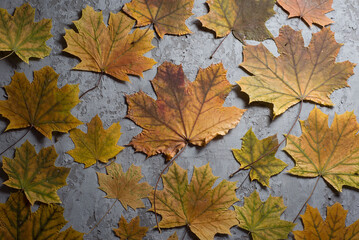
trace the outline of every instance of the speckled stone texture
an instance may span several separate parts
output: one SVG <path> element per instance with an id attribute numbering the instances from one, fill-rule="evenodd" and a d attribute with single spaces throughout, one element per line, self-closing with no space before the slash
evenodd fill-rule
<path id="1" fill-rule="evenodd" d="M 127 108 L 124 96 L 142 90 L 151 96 L 156 97 L 149 81 L 156 75 L 156 67 L 165 61 L 181 64 L 188 79 L 194 80 L 199 68 L 205 68 L 214 63 L 222 62 L 227 70 L 227 78 L 233 84 L 247 74 L 238 66 L 242 61 L 242 44 L 230 34 L 213 58 L 208 58 L 222 39 L 215 39 L 213 33 L 202 28 L 200 23 L 196 18 L 207 13 L 208 8 L 204 0 L 195 0 L 192 16 L 186 22 L 193 34 L 185 36 L 166 36 L 162 39 L 155 38 L 152 43 L 157 47 L 145 55 L 153 58 L 158 62 L 153 69 L 145 72 L 143 78 L 130 77 L 131 83 L 117 81 L 109 76 L 105 76 L 99 88 L 87 94 L 72 111 L 73 115 L 85 123 L 89 122 L 98 113 L 107 129 L 113 122 L 120 122 L 123 132 L 118 145 L 125 145 L 142 130 L 126 117 Z M 43 18 L 52 18 L 54 37 L 47 43 L 52 49 L 51 55 L 42 60 L 30 59 L 30 64 L 23 63 L 15 55 L 0 62 L 0 87 L 8 85 L 15 71 L 24 72 L 32 81 L 33 71 L 49 65 L 60 75 L 58 87 L 68 84 L 79 84 L 81 93 L 93 86 L 99 77 L 97 73 L 71 70 L 80 60 L 62 51 L 66 46 L 64 38 L 65 28 L 74 28 L 72 21 L 80 19 L 82 9 L 87 5 L 103 12 L 106 24 L 110 12 L 118 12 L 127 1 L 119 0 L 28 0 L 32 7 L 36 8 L 36 21 Z M 260 139 L 277 133 L 279 140 L 288 132 L 299 110 L 299 105 L 294 106 L 273 121 L 271 111 L 266 105 L 256 104 L 248 105 L 248 97 L 237 88 L 231 92 L 226 100 L 225 105 L 248 109 L 238 126 L 223 137 L 217 138 L 204 147 L 188 147 L 176 162 L 192 174 L 193 166 L 201 166 L 209 162 L 216 176 L 225 179 L 239 166 L 232 155 L 231 148 L 241 148 L 241 139 L 250 127 Z M 59 156 L 55 165 L 70 167 L 71 171 L 67 181 L 68 185 L 62 188 L 58 192 L 65 210 L 64 216 L 70 222 L 65 227 L 72 225 L 74 229 L 87 233 L 105 213 L 115 200 L 104 198 L 105 193 L 98 189 L 96 172 L 106 172 L 102 165 L 95 165 L 87 169 L 75 162 L 66 152 L 74 147 L 68 134 L 56 134 L 52 142 L 33 131 L 25 137 L 33 143 L 38 151 L 43 147 L 54 145 Z M 294 166 L 293 161 L 280 149 L 275 155 L 289 165 L 285 171 L 270 179 L 270 188 L 263 188 L 256 182 L 245 181 L 242 188 L 237 191 L 237 196 L 240 200 L 236 205 L 243 205 L 243 196 L 249 196 L 254 189 L 258 190 L 263 201 L 270 195 L 282 196 L 287 209 L 281 218 L 290 221 L 294 218 L 315 184 L 315 179 L 302 179 L 290 175 L 285 172 Z M 344 43 L 336 61 L 348 60 L 354 63 L 359 63 L 359 9 L 358 0 L 334 0 L 333 6 L 335 10 L 327 14 L 335 23 L 330 26 L 338 43 Z M 116 228 L 122 214 L 128 221 L 139 214 L 141 221 L 141 225 L 151 228 L 144 239 L 166 239 L 176 230 L 180 239 L 186 231 L 184 227 L 173 229 L 163 229 L 162 235 L 153 228 L 155 221 L 154 213 L 146 211 L 150 208 L 150 200 L 144 199 L 146 209 L 124 209 L 118 201 L 112 210 L 95 230 L 84 239 L 117 239 L 111 229 Z M 347 225 L 359 218 L 359 191 L 345 187 L 342 193 L 338 193 L 321 179 L 309 203 L 318 209 L 322 215 L 326 216 L 326 206 L 339 202 L 348 210 Z M 332 108 L 320 107 L 332 120 L 335 113 L 341 114 L 347 111 L 353 111 L 359 116 L 359 70 L 356 66 L 354 75 L 348 80 L 350 87 L 335 91 L 330 97 L 336 106 Z M 146 159 L 143 153 L 135 153 L 133 148 L 127 147 L 117 157 L 116 162 L 121 163 L 126 171 L 131 164 L 141 165 L 145 181 L 154 186 L 161 170 L 166 166 L 163 156 L 157 156 Z M 278 5 L 274 7 L 276 14 L 265 24 L 274 36 L 278 36 L 280 27 L 287 24 L 296 30 L 302 30 L 306 45 L 310 42 L 311 34 L 320 30 L 314 26 L 310 28 L 298 18 L 287 19 L 287 15 Z M 0 134 L 0 151 L 19 138 L 27 130 L 17 130 Z M 215 239 L 250 239 L 249 234 L 234 226 L 231 230 L 232 236 L 216 235 Z M 15 8 L 23 4 L 25 0 L 0 0 L 0 8 L 5 8 L 12 14 Z M 311 103 L 304 103 L 300 119 L 306 119 L 315 105 Z M 9 195 L 10 189 L 3 185 L 0 188 L 0 202 L 5 202 Z M 230 180 L 241 183 L 248 172 L 241 172 Z M 277 55 L 273 40 L 265 40 L 264 45 Z M 296 123 L 292 134 L 301 135 L 300 123 Z M 0 129 L 4 129 L 8 123 L 7 119 L 0 118 Z M 15 150 L 11 149 L 3 155 L 12 158 Z M 193 234 L 187 233 L 184 239 L 197 239 Z M 301 221 L 297 220 L 295 229 L 302 229 Z M 5 99 L 5 91 L 0 89 L 0 99 Z M 2 170 L 0 176 L 2 181 L 6 180 L 6 174 Z M 86 132 L 86 126 L 82 125 L 80 129 Z M 24 139 L 15 146 L 19 147 L 26 139 Z M 259 44 L 249 40 L 247 44 Z"/>

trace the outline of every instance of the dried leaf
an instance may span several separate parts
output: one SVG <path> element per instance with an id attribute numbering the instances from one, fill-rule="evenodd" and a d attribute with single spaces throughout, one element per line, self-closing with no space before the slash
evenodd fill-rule
<path id="1" fill-rule="evenodd" d="M 216 37 L 223 37 L 228 35 L 232 31 L 235 37 L 242 42 L 245 40 L 253 40 L 262 41 L 269 38 L 272 38 L 272 35 L 266 27 L 265 22 L 276 13 L 273 9 L 276 0 L 259 0 L 255 1 L 241 0 L 206 0 L 210 8 L 210 12 L 206 15 L 199 18 L 203 25 L 203 26 L 216 32 Z"/>
<path id="2" fill-rule="evenodd" d="M 288 173 L 303 177 L 315 177 L 319 176 L 323 178 L 338 191 L 342 191 L 342 186 L 345 185 L 359 189 L 359 135 L 357 134 L 359 130 L 359 125 L 353 112 L 347 112 L 341 115 L 335 115 L 333 122 L 330 129 L 328 125 L 328 116 L 315 107 L 310 114 L 306 121 L 301 121 L 302 136 L 298 137 L 289 134 L 287 140 L 287 145 L 284 149 L 294 160 L 296 164 Z"/>
<path id="3" fill-rule="evenodd" d="M 325 26 L 334 22 L 330 19 L 324 15 L 329 12 L 335 10 L 331 7 L 334 0 L 277 0 L 278 4 L 284 8 L 285 10 L 289 12 L 289 18 L 295 17 L 299 17 L 302 19 L 310 26 L 314 23 L 321 26 Z"/>
<path id="4" fill-rule="evenodd" d="M 0 206 L 0 239 L 9 240 L 17 240 L 21 239 L 32 240 L 58 240 L 65 239 L 78 240 L 83 239 L 84 234 L 76 231 L 71 227 L 65 231 L 59 232 L 67 222 L 63 216 L 64 209 L 58 205 L 48 205 L 42 204 L 35 213 L 31 212 L 30 207 L 25 196 L 21 191 L 16 193 L 12 193 L 5 204 L 1 203 Z M 7 236 L 2 238 L 1 236 Z"/>
<path id="5" fill-rule="evenodd" d="M 133 0 L 129 3 L 125 4 L 123 10 L 132 17 L 137 20 L 136 26 L 139 27 L 148 25 L 153 24 L 156 31 L 160 38 L 163 38 L 165 34 L 182 35 L 191 33 L 185 23 L 186 19 L 192 16 L 192 12 L 193 4 L 194 0 Z"/>
<path id="6" fill-rule="evenodd" d="M 107 193 L 106 198 L 113 198 L 118 199 L 127 211 L 127 205 L 134 209 L 139 208 L 143 208 L 145 207 L 141 199 L 148 197 L 150 192 L 151 192 L 152 188 L 147 182 L 142 183 L 138 183 L 143 177 L 141 173 L 141 167 L 133 166 L 132 164 L 126 173 L 123 172 L 121 164 L 113 163 L 106 167 L 107 174 L 97 172 L 100 187 L 98 188 Z"/>
<path id="7" fill-rule="evenodd" d="M 250 177 L 252 181 L 256 180 L 264 186 L 269 186 L 269 181 L 270 177 L 279 173 L 288 165 L 279 159 L 275 158 L 276 151 L 272 150 L 278 145 L 278 141 L 276 136 L 271 136 L 262 140 L 258 140 L 251 128 L 245 135 L 242 139 L 243 141 L 241 149 L 232 149 L 235 159 L 240 163 L 242 168 L 250 164 L 252 165 L 244 169 L 250 169 Z M 262 157 L 258 162 L 257 160 L 261 157 Z M 254 164 L 251 163 L 255 162 Z"/>
<path id="8" fill-rule="evenodd" d="M 73 141 L 75 145 L 75 149 L 66 152 L 73 157 L 75 161 L 81 163 L 85 164 L 85 168 L 89 167 L 96 163 L 97 160 L 102 162 L 107 163 L 109 159 L 115 157 L 118 153 L 124 149 L 124 147 L 118 146 L 117 143 L 121 135 L 121 127 L 119 123 L 113 123 L 106 131 L 103 127 L 102 122 L 97 114 L 87 125 L 87 134 L 78 129 L 74 129 L 70 131 L 70 137 Z"/>
<path id="9" fill-rule="evenodd" d="M 120 239 L 133 240 L 141 240 L 146 236 L 148 229 L 148 227 L 142 227 L 139 225 L 140 221 L 139 215 L 133 219 L 132 219 L 129 224 L 123 216 L 122 215 L 121 218 L 118 224 L 119 228 L 112 230 L 114 231 L 116 236 L 120 237 Z"/>
<path id="10" fill-rule="evenodd" d="M 274 104 L 274 117 L 284 112 L 289 108 L 302 100 L 306 100 L 327 106 L 333 106 L 329 96 L 334 90 L 345 87 L 348 87 L 347 80 L 353 73 L 353 69 L 355 65 L 347 61 L 336 64 L 335 59 L 341 46 L 335 41 L 333 32 L 329 29 L 325 28 L 319 32 L 314 34 L 309 47 L 304 47 L 304 42 L 300 31 L 294 31 L 289 26 L 285 26 L 280 29 L 280 34 L 275 40 L 280 56 L 276 58 L 261 44 L 257 46 L 246 46 L 244 49 L 244 62 L 240 65 L 255 76 L 244 77 L 237 83 L 241 86 L 242 90 L 248 94 L 252 101 L 262 101 Z"/>
<path id="11" fill-rule="evenodd" d="M 156 76 L 152 83 L 157 96 L 156 101 L 141 91 L 135 94 L 126 97 L 128 105 L 128 112 L 127 117 L 143 128 L 142 133 L 133 138 L 130 143 L 137 151 L 141 151 L 150 156 L 161 153 L 165 154 L 167 159 L 171 158 L 188 143 L 199 146 L 204 146 L 215 137 L 219 135 L 224 135 L 238 124 L 241 117 L 245 111 L 234 107 L 222 107 L 226 97 L 232 88 L 226 78 L 226 72 L 222 64 L 213 65 L 205 69 L 201 69 L 198 74 L 196 80 L 192 83 L 186 78 L 181 67 L 165 62 L 159 68 Z"/>
<path id="12" fill-rule="evenodd" d="M 178 237 L 176 232 L 175 232 L 166 240 L 178 240 Z"/>
<path id="13" fill-rule="evenodd" d="M 317 208 L 313 208 L 308 203 L 306 211 L 303 215 L 301 215 L 304 226 L 304 231 L 293 231 L 296 240 L 320 240 L 324 239 L 333 240 L 340 240 L 359 239 L 359 219 L 348 227 L 346 227 L 345 222 L 346 216 L 348 211 L 344 209 L 340 203 L 336 203 L 332 206 L 327 208 L 327 217 L 324 222 Z"/>
<path id="14" fill-rule="evenodd" d="M 87 71 L 100 72 L 108 74 L 120 80 L 129 81 L 128 74 L 142 76 L 142 72 L 151 68 L 156 62 L 152 59 L 142 56 L 152 49 L 151 41 L 153 38 L 153 31 L 149 31 L 137 29 L 131 34 L 129 34 L 135 22 L 121 12 L 116 14 L 110 13 L 109 24 L 107 28 L 103 21 L 102 11 L 96 13 L 91 7 L 87 6 L 82 12 L 82 16 L 80 20 L 74 22 L 78 32 L 77 34 L 74 30 L 66 30 L 66 34 L 64 37 L 68 46 L 64 51 L 76 56 L 82 60 L 74 69 Z"/>
<path id="15" fill-rule="evenodd" d="M 16 148 L 15 157 L 13 160 L 6 157 L 3 158 L 3 169 L 9 177 L 9 180 L 5 181 L 4 184 L 10 187 L 23 190 L 29 202 L 33 205 L 35 201 L 38 201 L 46 203 L 61 203 L 60 199 L 56 192 L 61 187 L 66 185 L 66 179 L 70 171 L 70 168 L 60 167 L 55 167 L 54 164 L 57 157 L 58 156 L 53 146 L 41 149 L 38 155 L 33 145 L 32 146 L 27 140 L 20 148 Z"/>
<path id="16" fill-rule="evenodd" d="M 234 203 L 238 201 L 235 193 L 236 183 L 223 180 L 212 190 L 213 185 L 218 178 L 213 175 L 209 164 L 198 168 L 194 168 L 192 179 L 190 184 L 187 183 L 188 179 L 187 170 L 182 169 L 175 162 L 169 169 L 168 173 L 162 176 L 164 189 L 156 192 L 156 212 L 164 217 L 159 223 L 159 227 L 164 228 L 170 228 L 184 226 L 188 226 L 191 231 L 200 239 L 213 239 L 216 233 L 230 234 L 229 228 L 239 223 L 236 219 L 234 211 L 227 209 Z M 153 206 L 153 198 L 150 199 Z M 154 211 L 153 207 L 149 211 Z"/>
<path id="17" fill-rule="evenodd" d="M 51 33 L 52 24 L 51 19 L 43 19 L 38 22 L 34 23 L 35 10 L 27 2 L 15 10 L 14 16 L 12 16 L 4 9 L 0 9 L 0 51 L 14 51 L 18 57 L 25 62 L 29 63 L 29 57 L 44 58 L 50 54 L 51 50 L 46 44 L 46 41 L 52 37 Z"/>
<path id="18" fill-rule="evenodd" d="M 24 73 L 19 73 L 15 72 L 10 85 L 4 87 L 8 96 L 8 100 L 4 100 L 0 101 L 0 114 L 5 118 L 9 119 L 10 123 L 5 130 L 33 127 L 49 139 L 52 139 L 52 131 L 65 132 L 83 123 L 71 114 L 70 110 L 80 102 L 78 96 L 79 90 L 78 85 L 66 85 L 60 89 L 57 86 L 58 74 L 52 68 L 48 66 L 34 72 L 34 79 L 32 83 L 28 81 Z"/>
<path id="19" fill-rule="evenodd" d="M 259 240 L 263 239 L 270 240 L 283 239 L 287 239 L 289 233 L 291 232 L 295 225 L 294 223 L 280 219 L 281 215 L 287 207 L 284 205 L 282 197 L 274 197 L 270 196 L 265 202 L 262 202 L 257 191 L 254 191 L 250 196 L 244 198 L 244 203 L 243 207 L 234 206 L 238 221 L 239 221 L 239 227 L 246 230 L 250 232 L 253 240 Z"/>

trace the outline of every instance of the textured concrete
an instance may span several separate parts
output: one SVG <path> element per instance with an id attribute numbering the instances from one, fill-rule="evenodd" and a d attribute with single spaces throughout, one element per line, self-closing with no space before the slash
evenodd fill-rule
<path id="1" fill-rule="evenodd" d="M 196 17 L 206 14 L 207 10 L 204 0 L 195 0 L 193 15 L 186 23 L 194 34 L 186 36 L 165 36 L 162 40 L 154 39 L 153 44 L 157 47 L 145 55 L 155 59 L 158 63 L 153 69 L 144 73 L 144 78 L 131 77 L 131 83 L 124 83 L 105 76 L 99 88 L 85 96 L 80 104 L 73 109 L 72 113 L 86 124 L 94 115 L 99 114 L 106 128 L 115 122 L 120 122 L 123 133 L 118 144 L 125 145 L 142 130 L 131 121 L 124 118 L 127 108 L 123 94 L 131 94 L 141 90 L 154 97 L 154 93 L 149 81 L 156 75 L 156 67 L 165 61 L 181 64 L 188 78 L 193 82 L 199 68 L 204 68 L 213 63 L 222 62 L 228 71 L 227 77 L 232 84 L 247 74 L 237 66 L 242 62 L 242 44 L 230 34 L 212 60 L 208 58 L 221 39 L 215 39 L 212 33 L 203 29 Z M 79 19 L 82 10 L 87 4 L 103 12 L 106 23 L 110 12 L 118 12 L 126 1 L 116 0 L 29 0 L 30 4 L 37 9 L 36 20 L 43 18 L 52 18 L 53 24 L 52 34 L 55 36 L 47 43 L 52 49 L 51 55 L 42 60 L 31 59 L 30 64 L 22 63 L 15 55 L 0 62 L 0 86 L 8 85 L 14 71 L 25 72 L 28 78 L 32 80 L 32 72 L 48 65 L 52 66 L 60 76 L 58 85 L 79 84 L 81 92 L 93 86 L 99 77 L 96 73 L 70 70 L 79 62 L 77 58 L 62 52 L 66 44 L 63 37 L 66 28 L 74 28 L 72 21 Z M 287 133 L 299 110 L 298 104 L 291 108 L 281 116 L 272 121 L 270 108 L 258 104 L 248 105 L 248 97 L 237 89 L 231 92 L 225 103 L 226 106 L 235 106 L 248 109 L 238 126 L 227 135 L 214 140 L 202 148 L 188 147 L 176 162 L 181 166 L 188 169 L 191 176 L 193 166 L 201 166 L 209 162 L 215 174 L 222 179 L 227 179 L 231 172 L 239 166 L 232 155 L 231 148 L 241 148 L 241 138 L 251 126 L 256 135 L 261 139 L 278 133 L 279 140 L 283 139 L 283 134 Z M 44 146 L 55 145 L 59 156 L 55 165 L 70 167 L 71 171 L 67 181 L 68 185 L 58 191 L 65 211 L 65 217 L 74 228 L 79 231 L 86 232 L 103 216 L 114 200 L 104 198 L 105 193 L 98 189 L 96 172 L 106 172 L 102 165 L 94 166 L 84 169 L 82 164 L 75 163 L 66 152 L 74 147 L 68 134 L 56 134 L 52 142 L 33 131 L 25 137 L 35 145 L 38 152 Z M 295 216 L 308 196 L 316 179 L 302 179 L 291 176 L 284 172 L 270 179 L 270 188 L 263 188 L 258 183 L 246 181 L 242 189 L 237 192 L 237 196 L 241 201 L 236 205 L 243 205 L 243 196 L 248 196 L 256 188 L 263 201 L 270 195 L 283 197 L 287 209 L 281 218 L 291 221 Z M 344 44 L 339 53 L 338 61 L 348 60 L 354 63 L 359 63 L 359 8 L 357 0 L 334 0 L 333 7 L 336 10 L 326 15 L 336 22 L 331 26 L 337 41 Z M 176 230 L 180 238 L 185 232 L 185 227 L 166 230 L 160 235 L 157 230 L 151 229 L 155 224 L 154 214 L 146 211 L 150 206 L 149 200 L 145 199 L 146 209 L 130 210 L 126 211 L 118 201 L 104 220 L 86 239 L 116 239 L 111 229 L 116 228 L 121 215 L 128 220 L 139 214 L 141 218 L 141 225 L 151 227 L 145 239 L 165 239 Z M 353 223 L 359 216 L 359 190 L 344 188 L 342 193 L 338 193 L 321 179 L 317 188 L 309 203 L 318 208 L 322 215 L 326 215 L 326 206 L 339 201 L 348 211 L 347 224 Z M 154 186 L 160 172 L 165 166 L 163 156 L 157 156 L 146 159 L 144 154 L 135 152 L 129 146 L 117 156 L 116 162 L 121 163 L 126 171 L 131 164 L 141 165 L 145 180 Z M 354 111 L 359 117 L 359 75 L 355 75 L 349 79 L 350 87 L 336 91 L 330 96 L 335 105 L 333 108 L 320 108 L 332 118 L 335 113 L 341 114 L 347 111 Z M 317 27 L 310 28 L 297 18 L 288 20 L 287 15 L 281 8 L 275 5 L 276 14 L 266 24 L 274 36 L 278 36 L 279 28 L 286 24 L 297 30 L 301 29 L 307 45 L 310 41 L 311 33 L 319 31 Z M 20 137 L 26 130 L 18 130 L 4 133 L 0 136 L 1 150 Z M 214 239 L 249 239 L 248 234 L 237 227 L 231 229 L 232 236 L 217 235 Z M 0 8 L 5 8 L 12 14 L 15 8 L 23 4 L 24 0 L 0 0 Z M 281 150 L 275 155 L 288 164 L 287 170 L 293 167 L 293 161 Z M 306 120 L 314 104 L 305 102 L 300 118 Z M 5 202 L 11 190 L 3 185 L 0 188 L 0 202 Z M 274 41 L 268 40 L 263 43 L 275 54 L 276 50 Z M 241 182 L 247 173 L 243 172 L 235 176 L 232 180 Z M 293 134 L 300 136 L 301 132 L 298 122 L 294 127 Z M 0 129 L 4 129 L 9 121 L 0 118 Z M 193 234 L 187 234 L 185 239 L 197 239 Z M 10 150 L 3 155 L 13 157 L 14 151 Z M 0 99 L 5 99 L 5 92 L 1 88 Z M 302 229 L 301 223 L 298 219 L 296 229 Z M 1 171 L 1 179 L 5 181 L 6 175 Z M 86 126 L 80 126 L 81 130 L 86 130 Z M 258 44 L 250 40 L 248 44 Z M 19 147 L 25 139 L 16 145 Z"/>

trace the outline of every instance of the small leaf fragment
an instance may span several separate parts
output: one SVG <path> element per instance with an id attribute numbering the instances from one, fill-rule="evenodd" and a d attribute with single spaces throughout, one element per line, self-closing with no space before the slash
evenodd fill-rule
<path id="1" fill-rule="evenodd" d="M 114 231 L 116 236 L 120 237 L 120 239 L 131 240 L 141 240 L 146 236 L 148 229 L 148 227 L 141 227 L 140 224 L 140 220 L 139 216 L 137 216 L 128 223 L 125 218 L 122 215 L 121 218 L 118 224 L 119 228 L 112 230 Z"/>
<path id="2" fill-rule="evenodd" d="M 177 232 L 175 232 L 166 240 L 178 240 Z"/>

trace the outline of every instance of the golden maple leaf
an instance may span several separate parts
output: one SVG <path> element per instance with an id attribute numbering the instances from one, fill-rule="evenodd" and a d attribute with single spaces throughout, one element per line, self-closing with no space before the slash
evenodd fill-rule
<path id="1" fill-rule="evenodd" d="M 28 64 L 30 57 L 42 58 L 50 54 L 51 50 L 46 44 L 47 40 L 53 36 L 50 33 L 52 25 L 51 19 L 43 19 L 38 22 L 34 23 L 35 9 L 31 7 L 27 2 L 15 10 L 14 16 L 12 16 L 4 9 L 0 9 L 0 51 L 12 51 L 22 60 Z"/>
<path id="2" fill-rule="evenodd" d="M 334 22 L 331 19 L 325 16 L 325 13 L 335 10 L 331 7 L 334 0 L 278 0 L 277 3 L 285 9 L 289 14 L 289 18 L 295 17 L 299 17 L 302 19 L 310 26 L 314 23 L 321 26 L 325 26 Z"/>
<path id="3" fill-rule="evenodd" d="M 152 80 L 152 84 L 157 95 L 156 101 L 141 91 L 135 94 L 126 97 L 128 105 L 128 112 L 127 117 L 143 128 L 142 133 L 133 138 L 130 143 L 137 151 L 141 151 L 150 156 L 160 153 L 164 153 L 169 160 L 171 158 L 188 143 L 199 146 L 204 146 L 215 137 L 219 135 L 224 135 L 238 124 L 241 117 L 245 111 L 234 107 L 222 107 L 226 97 L 233 87 L 226 79 L 226 72 L 222 64 L 213 65 L 205 69 L 201 69 L 198 74 L 196 80 L 192 83 L 185 77 L 182 67 L 166 62 L 158 68 L 157 76 Z"/>
<path id="4" fill-rule="evenodd" d="M 117 143 L 121 135 L 121 127 L 119 123 L 113 123 L 106 131 L 103 127 L 102 122 L 97 114 L 87 125 L 87 134 L 78 129 L 74 129 L 70 131 L 70 137 L 73 141 L 75 145 L 75 149 L 66 152 L 73 157 L 75 161 L 81 163 L 85 164 L 85 168 L 89 167 L 96 163 L 97 160 L 102 162 L 107 163 L 109 159 L 115 157 L 118 153 L 124 149 L 124 147 L 118 146 Z"/>
<path id="5" fill-rule="evenodd" d="M 137 216 L 128 223 L 125 218 L 122 215 L 121 218 L 118 224 L 119 228 L 112 230 L 114 231 L 116 236 L 120 237 L 120 239 L 133 240 L 141 240 L 146 236 L 148 229 L 148 227 L 143 227 L 139 226 L 140 220 L 139 216 Z"/>
<path id="6" fill-rule="evenodd" d="M 33 205 L 35 201 L 38 201 L 46 203 L 61 203 L 60 199 L 56 192 L 59 188 L 66 185 L 66 179 L 70 171 L 70 168 L 60 167 L 56 167 L 54 164 L 57 157 L 58 156 L 53 146 L 41 149 L 38 155 L 33 145 L 32 146 L 27 140 L 20 148 L 16 148 L 15 157 L 13 160 L 6 157 L 3 158 L 3 169 L 9 177 L 9 180 L 5 181 L 4 184 L 10 187 L 23 190 L 29 202 Z"/>
<path id="7" fill-rule="evenodd" d="M 270 151 L 278 146 L 278 141 L 276 136 L 271 136 L 262 140 L 258 140 L 251 128 L 245 135 L 242 139 L 243 140 L 241 149 L 232 149 L 235 159 L 241 164 L 241 168 L 250 165 L 244 169 L 250 169 L 250 176 L 251 180 L 258 180 L 258 182 L 264 186 L 269 186 L 269 179 L 270 177 L 279 173 L 288 165 L 279 159 L 275 158 L 276 151 Z M 259 157 L 261 159 L 258 161 Z"/>
<path id="8" fill-rule="evenodd" d="M 31 240 L 38 240 L 42 239 L 51 240 L 78 240 L 83 239 L 84 234 L 75 230 L 71 227 L 64 231 L 59 232 L 65 225 L 67 222 L 63 216 L 64 210 L 61 206 L 50 204 L 51 205 L 41 204 L 36 213 L 32 213 L 30 206 L 26 200 L 25 196 L 21 191 L 16 193 L 12 193 L 5 204 L 0 203 L 0 239 L 13 240 L 18 240 L 22 239 Z"/>
<path id="9" fill-rule="evenodd" d="M 121 164 L 113 163 L 106 167 L 107 174 L 97 172 L 100 187 L 98 188 L 107 193 L 106 198 L 113 198 L 118 199 L 126 210 L 128 206 L 134 209 L 139 208 L 143 208 L 145 207 L 141 199 L 149 196 L 149 194 L 153 188 L 146 182 L 138 183 L 142 178 L 141 167 L 133 166 L 132 164 L 126 173 L 123 172 Z"/>
<path id="10" fill-rule="evenodd" d="M 253 240 L 259 240 L 264 239 L 268 240 L 287 239 L 289 233 L 291 232 L 295 225 L 294 223 L 280 219 L 281 215 L 287 207 L 284 205 L 282 197 L 275 197 L 269 196 L 265 202 L 262 202 L 257 191 L 254 191 L 250 196 L 244 198 L 244 203 L 243 207 L 234 206 L 238 221 L 239 221 L 239 227 L 246 230 L 250 232 Z"/>
<path id="11" fill-rule="evenodd" d="M 208 14 L 198 18 L 202 22 L 203 26 L 216 32 L 216 37 L 222 37 L 227 36 L 231 31 L 236 38 L 242 42 L 247 39 L 252 40 L 262 41 L 269 38 L 272 38 L 272 35 L 266 27 L 265 22 L 276 13 L 273 9 L 276 0 L 261 0 L 257 1 L 239 0 L 208 0 L 207 3 L 210 7 L 210 11 Z"/>
<path id="12" fill-rule="evenodd" d="M 273 104 L 273 108 L 274 116 L 280 115 L 290 107 L 303 100 L 306 100 L 328 106 L 333 106 L 329 96 L 333 91 L 340 88 L 347 87 L 347 80 L 353 73 L 353 69 L 355 65 L 347 61 L 336 64 L 335 59 L 341 46 L 334 40 L 334 34 L 330 29 L 324 28 L 318 33 L 313 34 L 311 42 L 308 47 L 304 47 L 304 42 L 300 31 L 295 31 L 288 26 L 285 26 L 280 29 L 280 34 L 275 40 L 280 56 L 276 58 L 261 43 L 257 46 L 248 46 L 244 47 L 244 61 L 240 66 L 255 76 L 243 77 L 238 83 L 243 91 L 247 93 L 250 97 L 251 101 L 261 101 Z"/>
<path id="13" fill-rule="evenodd" d="M 303 215 L 301 215 L 304 227 L 304 231 L 293 231 L 296 240 L 348 240 L 352 240 L 359 239 L 359 219 L 348 227 L 346 227 L 345 222 L 346 216 L 348 211 L 344 209 L 340 203 L 335 203 L 333 206 L 327 207 L 327 216 L 324 222 L 317 208 L 313 208 L 308 203 L 306 211 Z"/>
<path id="14" fill-rule="evenodd" d="M 176 232 L 175 232 L 166 240 L 178 240 L 178 237 Z"/>
<path id="15" fill-rule="evenodd" d="M 142 72 L 151 68 L 156 62 L 152 59 L 143 56 L 143 54 L 149 51 L 153 48 L 151 41 L 153 38 L 153 31 L 149 31 L 137 29 L 131 34 L 129 34 L 134 24 L 134 21 L 121 12 L 116 14 L 110 13 L 109 24 L 107 28 L 103 21 L 102 12 L 95 12 L 92 7 L 87 6 L 82 12 L 82 16 L 80 20 L 74 22 L 78 32 L 77 34 L 74 30 L 66 30 L 65 39 L 68 46 L 63 50 L 80 58 L 81 62 L 73 69 L 105 73 L 110 75 L 120 80 L 129 81 L 128 74 L 142 76 Z"/>
<path id="16" fill-rule="evenodd" d="M 168 173 L 162 176 L 163 184 L 163 190 L 158 190 L 155 195 L 156 201 L 156 212 L 162 216 L 162 220 L 159 222 L 158 227 L 163 228 L 170 228 L 184 226 L 188 226 L 191 231 L 200 239 L 213 239 L 216 233 L 230 234 L 229 228 L 239 223 L 236 219 L 234 211 L 227 209 L 234 203 L 238 201 L 235 192 L 236 186 L 236 182 L 231 182 L 223 180 L 212 190 L 213 185 L 218 178 L 213 175 L 209 164 L 198 168 L 195 167 L 190 185 L 188 182 L 187 170 L 183 169 L 175 163 L 169 169 Z M 154 199 L 149 198 L 153 206 Z M 149 211 L 154 211 L 153 207 Z"/>
<path id="17" fill-rule="evenodd" d="M 192 13 L 193 4 L 194 0 L 133 0 L 129 3 L 125 4 L 122 10 L 132 17 L 137 20 L 136 26 L 139 27 L 148 25 L 153 24 L 156 31 L 160 38 L 163 38 L 165 34 L 182 35 L 191 33 L 185 23 L 186 19 L 190 17 Z"/>
<path id="18" fill-rule="evenodd" d="M 288 173 L 303 177 L 322 177 L 338 191 L 342 191 L 342 186 L 345 185 L 359 189 L 359 135 L 357 134 L 359 130 L 359 125 L 353 112 L 347 112 L 341 115 L 336 114 L 331 127 L 328 127 L 328 116 L 315 107 L 310 114 L 306 121 L 301 121 L 302 133 L 302 137 L 297 137 L 292 135 L 288 135 L 287 140 L 287 145 L 284 149 L 294 160 L 296 164 Z"/>
<path id="19" fill-rule="evenodd" d="M 0 114 L 4 117 L 10 120 L 10 124 L 8 125 L 6 130 L 30 127 L 33 127 L 49 139 L 52 139 L 52 131 L 65 132 L 83 123 L 71 115 L 70 110 L 80 102 L 78 96 L 79 90 L 78 85 L 66 85 L 60 89 L 57 86 L 58 74 L 52 68 L 48 66 L 34 72 L 34 79 L 32 83 L 28 81 L 24 73 L 19 73 L 15 72 L 10 85 L 4 87 L 8 96 L 8 100 L 4 100 L 0 101 Z"/>

